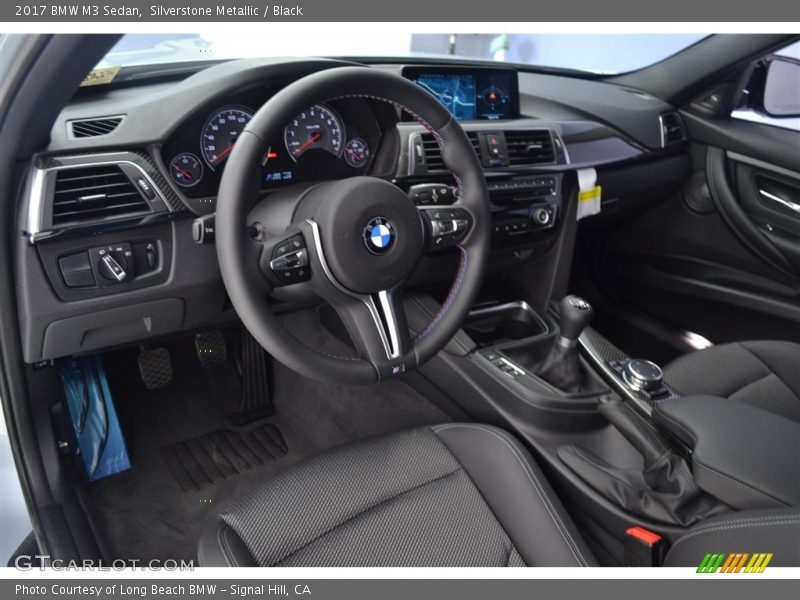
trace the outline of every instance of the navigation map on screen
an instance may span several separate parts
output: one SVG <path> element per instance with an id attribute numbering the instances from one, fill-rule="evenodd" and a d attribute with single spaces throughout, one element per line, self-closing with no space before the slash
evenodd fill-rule
<path id="1" fill-rule="evenodd" d="M 423 74 L 417 78 L 416 82 L 439 99 L 442 104 L 454 115 L 457 120 L 474 120 L 476 116 L 476 86 L 475 77 L 470 74 Z"/>

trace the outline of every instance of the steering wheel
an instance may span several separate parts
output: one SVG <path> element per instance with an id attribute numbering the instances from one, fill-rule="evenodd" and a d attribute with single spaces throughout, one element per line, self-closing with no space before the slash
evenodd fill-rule
<path id="1" fill-rule="evenodd" d="M 261 107 L 239 136 L 223 174 L 217 200 L 216 245 L 223 280 L 236 311 L 251 335 L 275 358 L 300 374 L 326 382 L 368 384 L 414 369 L 440 351 L 460 328 L 477 296 L 488 261 L 490 237 L 490 213 L 484 177 L 473 147 L 460 125 L 438 101 L 419 86 L 395 74 L 366 67 L 335 68 L 311 74 L 283 88 Z M 270 235 L 254 234 L 252 211 L 263 194 L 261 182 L 262 161 L 270 140 L 281 139 L 285 124 L 313 105 L 345 98 L 361 98 L 388 103 L 412 116 L 430 132 L 441 149 L 444 162 L 456 179 L 456 202 L 451 206 L 417 208 L 404 191 L 384 179 L 360 176 L 282 190 L 282 202 L 290 207 L 269 224 Z M 275 317 L 266 296 L 280 286 L 309 288 L 336 310 L 357 349 L 358 357 L 336 357 L 301 342 Z M 402 301 L 404 287 L 425 252 L 435 252 L 445 247 L 458 249 L 460 260 L 452 287 L 438 312 L 414 337 L 410 334 Z"/>

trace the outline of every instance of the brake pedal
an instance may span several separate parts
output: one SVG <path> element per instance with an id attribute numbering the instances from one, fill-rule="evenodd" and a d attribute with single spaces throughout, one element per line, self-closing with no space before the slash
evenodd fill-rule
<path id="1" fill-rule="evenodd" d="M 172 363 L 169 352 L 166 348 L 157 348 L 149 350 L 144 350 L 137 356 L 137 361 L 141 377 L 146 388 L 150 390 L 155 390 L 165 387 L 172 381 L 173 373 Z"/>
<path id="2" fill-rule="evenodd" d="M 198 358 L 203 368 L 214 368 L 223 365 L 227 359 L 227 344 L 224 336 L 222 332 L 218 330 L 206 331 L 195 336 L 195 347 Z"/>

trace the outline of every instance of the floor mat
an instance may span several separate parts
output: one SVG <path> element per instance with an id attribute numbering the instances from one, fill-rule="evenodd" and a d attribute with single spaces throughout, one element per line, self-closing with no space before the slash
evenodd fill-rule
<path id="1" fill-rule="evenodd" d="M 104 356 L 133 467 L 129 471 L 79 488 L 80 497 L 106 560 L 123 559 L 195 559 L 197 541 L 218 514 L 254 485 L 292 463 L 335 446 L 372 435 L 451 420 L 445 414 L 400 379 L 369 386 L 326 385 L 300 376 L 275 362 L 271 371 L 276 414 L 243 428 L 228 423 L 220 396 L 227 392 L 209 384 L 195 354 L 192 339 L 169 345 L 174 371 L 171 385 L 157 390 L 147 390 L 138 375 L 136 363 L 137 350 L 114 352 Z M 285 451 L 253 468 L 245 468 L 201 485 L 179 483 L 163 453 L 181 443 L 191 446 L 225 429 L 238 439 L 255 428 L 265 432 L 280 431 Z M 212 467 L 193 465 L 198 481 L 204 481 L 199 472 Z"/>
<path id="2" fill-rule="evenodd" d="M 279 428 L 272 424 L 265 424 L 246 431 L 239 432 L 228 429 L 222 429 L 188 440 L 171 445 L 162 450 L 162 456 L 176 480 L 184 491 L 197 490 L 242 473 L 247 470 L 268 464 L 284 456 L 287 452 L 287 447 Z"/>

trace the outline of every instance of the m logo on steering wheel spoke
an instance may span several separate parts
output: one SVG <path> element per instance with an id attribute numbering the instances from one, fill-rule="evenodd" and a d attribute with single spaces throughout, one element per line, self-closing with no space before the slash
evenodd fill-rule
<path id="1" fill-rule="evenodd" d="M 396 232 L 394 226 L 389 220 L 384 217 L 375 217 L 368 222 L 365 227 L 363 233 L 364 242 L 368 250 L 372 253 L 378 255 L 386 253 L 393 245 L 396 239 Z"/>

